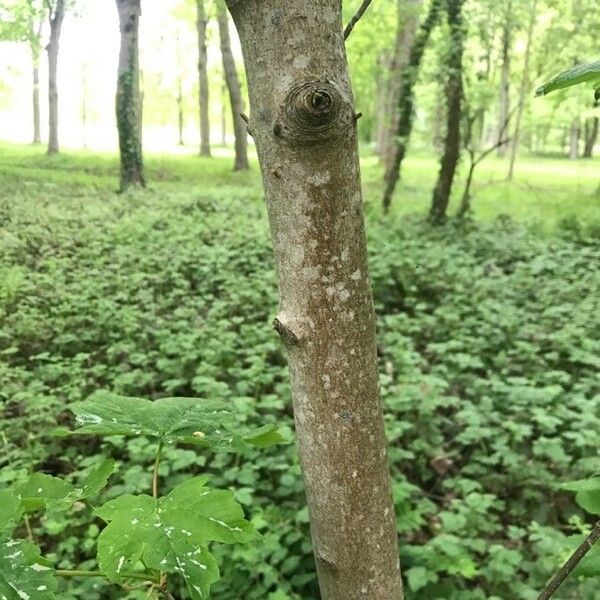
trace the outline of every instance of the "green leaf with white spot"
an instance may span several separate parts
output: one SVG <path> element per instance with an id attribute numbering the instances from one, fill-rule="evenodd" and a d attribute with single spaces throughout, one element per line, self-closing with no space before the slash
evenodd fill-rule
<path id="1" fill-rule="evenodd" d="M 34 473 L 29 479 L 16 487 L 16 491 L 21 497 L 22 506 L 26 512 L 30 512 L 47 508 L 55 508 L 59 510 L 69 507 L 72 503 L 66 500 L 73 493 L 75 489 L 73 485 L 57 477 L 41 473 Z"/>
<path id="2" fill-rule="evenodd" d="M 17 495 L 10 489 L 0 490 L 0 531 L 12 531 L 19 521 L 23 512 L 21 502 Z"/>
<path id="3" fill-rule="evenodd" d="M 161 439 L 167 443 L 187 443 L 209 448 L 227 448 L 241 439 L 252 445 L 264 447 L 281 442 L 282 438 L 276 433 L 274 425 L 251 431 L 240 431 L 239 420 L 236 414 L 224 402 L 217 400 L 182 398 L 165 398 L 152 401 L 140 398 L 123 397 L 106 391 L 98 391 L 85 401 L 70 404 L 69 408 L 75 415 L 79 428 L 71 433 L 110 436 L 116 435 L 133 436 L 144 435 Z"/>
<path id="4" fill-rule="evenodd" d="M 229 491 L 213 490 L 207 487 L 207 477 L 198 477 L 180 484 L 167 496 L 158 500 L 146 495 L 126 495 L 110 501 L 95 511 L 96 515 L 109 523 L 98 538 L 98 558 L 101 570 L 112 581 L 122 581 L 127 579 L 127 572 L 135 568 L 140 561 L 149 569 L 182 575 L 193 599 L 199 600 L 208 596 L 211 585 L 219 579 L 218 567 L 207 546 L 208 542 L 240 543 L 256 539 L 258 535 L 252 525 L 244 519 L 243 510 Z"/>
<path id="5" fill-rule="evenodd" d="M 39 550 L 35 544 L 24 540 L 12 540 L 5 538 L 0 538 L 0 598 L 8 600 L 54 600 L 57 586 L 53 570 L 40 555 Z"/>
<path id="6" fill-rule="evenodd" d="M 557 90 L 563 89 L 583 83 L 591 83 L 595 90 L 600 88 L 600 61 L 580 65 L 564 71 L 546 83 L 537 88 L 536 95 L 541 96 Z"/>

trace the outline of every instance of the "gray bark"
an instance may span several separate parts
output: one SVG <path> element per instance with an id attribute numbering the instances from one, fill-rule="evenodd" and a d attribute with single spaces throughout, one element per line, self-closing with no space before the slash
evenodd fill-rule
<path id="1" fill-rule="evenodd" d="M 573 160 L 577 160 L 579 158 L 580 148 L 581 124 L 581 120 L 578 116 L 572 120 L 569 135 L 569 159 Z"/>
<path id="2" fill-rule="evenodd" d="M 198 48 L 198 66 L 199 88 L 199 113 L 200 135 L 200 155 L 205 156 L 211 156 L 210 141 L 209 97 L 209 87 L 207 71 L 207 58 L 206 35 L 207 21 L 204 4 L 204 0 L 197 0 L 197 26 Z"/>
<path id="3" fill-rule="evenodd" d="M 59 152 L 58 129 L 58 95 L 57 76 L 59 45 L 61 30 L 65 12 L 65 0 L 56 0 L 49 12 L 50 34 L 50 39 L 46 49 L 48 54 L 48 73 L 49 121 L 49 129 L 48 154 L 54 154 Z"/>
<path id="4" fill-rule="evenodd" d="M 241 87 L 234 58 L 231 48 L 229 28 L 229 20 L 227 12 L 224 6 L 219 1 L 217 14 L 219 29 L 221 50 L 225 79 L 228 89 L 231 107 L 233 123 L 235 143 L 235 155 L 234 170 L 244 170 L 249 168 L 247 149 L 247 137 L 248 135 L 247 126 L 241 116 L 244 109 Z"/>
<path id="5" fill-rule="evenodd" d="M 398 128 L 400 115 L 397 109 L 402 88 L 402 76 L 409 63 L 410 53 L 418 27 L 420 11 L 423 0 L 398 0 L 398 19 L 396 45 L 390 68 L 390 78 L 385 109 L 385 113 L 388 117 L 382 140 L 382 152 L 383 162 L 388 170 L 391 166 L 393 155 L 394 137 Z"/>
<path id="6" fill-rule="evenodd" d="M 504 140 L 506 124 L 508 122 L 510 111 L 510 80 L 511 58 L 512 32 L 513 25 L 512 6 L 512 0 L 508 0 L 506 4 L 506 16 L 503 30 L 502 47 L 501 81 L 499 99 L 499 114 L 497 140 L 499 141 Z M 497 154 L 501 157 L 505 156 L 508 148 L 507 144 L 499 144 Z"/>
<path id="7" fill-rule="evenodd" d="M 141 15 L 141 9 L 140 0 L 116 0 L 119 17 L 121 40 L 118 69 L 116 100 L 116 115 L 119 138 L 121 173 L 120 191 L 124 191 L 131 187 L 145 187 L 145 182 L 143 171 L 143 165 L 141 135 L 141 115 L 139 72 L 138 41 L 139 20 Z"/>
<path id="8" fill-rule="evenodd" d="M 511 148 L 510 163 L 508 177 L 509 181 L 513 179 L 514 169 L 520 136 L 520 131 L 525 103 L 526 94 L 530 85 L 530 78 L 529 69 L 531 53 L 531 48 L 534 29 L 537 18 L 537 0 L 532 0 L 530 11 L 530 18 L 527 33 L 527 39 L 521 83 L 519 94 L 519 102 L 517 111 L 515 128 Z"/>
<path id="9" fill-rule="evenodd" d="M 274 325 L 287 347 L 298 445 L 308 504 L 314 552 L 323 600 L 400 600 L 402 596 L 396 528 L 390 489 L 386 444 L 379 394 L 373 305 L 368 270 L 362 207 L 356 118 L 343 39 L 340 0 L 229 0 L 229 6 L 239 32 L 247 70 L 251 107 L 250 123 L 261 167 L 279 281 L 280 307 Z"/>
<path id="10" fill-rule="evenodd" d="M 33 86 L 32 91 L 33 135 L 33 144 L 41 144 L 41 130 L 40 107 L 39 82 L 39 64 L 41 48 L 42 19 L 40 19 L 37 29 L 32 19 L 30 23 L 30 38 L 29 38 L 32 61 L 32 82 Z"/>

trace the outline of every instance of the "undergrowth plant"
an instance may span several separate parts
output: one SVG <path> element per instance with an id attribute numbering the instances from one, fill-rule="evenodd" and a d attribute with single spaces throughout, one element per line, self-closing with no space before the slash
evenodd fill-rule
<path id="1" fill-rule="evenodd" d="M 75 435 L 145 437 L 156 440 L 156 452 L 152 472 L 152 494 L 123 494 L 93 509 L 93 516 L 106 523 L 97 541 L 97 570 L 58 570 L 44 557 L 34 539 L 29 520 L 30 515 L 44 511 L 52 513 L 67 511 L 79 503 L 91 504 L 116 469 L 116 462 L 111 458 L 99 461 L 77 485 L 45 473 L 34 473 L 26 480 L 0 491 L 0 597 L 4 600 L 49 600 L 57 597 L 58 578 L 101 578 L 128 591 L 143 590 L 150 598 L 173 597 L 169 591 L 170 576 L 183 579 L 191 600 L 202 600 L 209 597 L 211 585 L 220 579 L 218 564 L 209 547 L 210 542 L 230 544 L 251 542 L 260 536 L 245 516 L 232 491 L 208 487 L 209 476 L 198 476 L 186 479 L 162 496 L 159 490 L 159 469 L 163 448 L 168 445 L 184 444 L 216 450 L 243 450 L 252 446 L 262 448 L 283 441 L 275 426 L 269 425 L 253 430 L 242 430 L 236 423 L 236 415 L 221 401 L 184 398 L 165 398 L 154 401 L 119 396 L 108 392 L 96 392 L 89 399 L 69 405 L 79 427 L 73 431 L 62 428 L 55 435 Z M 29 539 L 13 537 L 18 529 L 24 529 Z"/>

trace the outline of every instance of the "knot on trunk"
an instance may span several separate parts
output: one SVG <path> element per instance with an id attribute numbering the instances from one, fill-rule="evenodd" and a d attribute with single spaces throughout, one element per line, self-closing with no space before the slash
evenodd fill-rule
<path id="1" fill-rule="evenodd" d="M 296 83 L 289 91 L 280 117 L 274 128 L 274 134 L 278 137 L 283 137 L 291 143 L 303 144 L 329 140 L 339 135 L 344 129 L 352 113 L 350 103 L 346 101 L 336 86 L 329 80 L 312 79 Z"/>

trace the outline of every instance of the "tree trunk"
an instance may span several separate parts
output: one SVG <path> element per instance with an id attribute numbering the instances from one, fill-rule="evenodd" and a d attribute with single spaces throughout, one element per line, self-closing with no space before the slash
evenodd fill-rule
<path id="1" fill-rule="evenodd" d="M 402 87 L 402 76 L 409 63 L 411 47 L 413 45 L 419 21 L 419 15 L 423 0 L 398 0 L 398 20 L 396 42 L 390 68 L 390 75 L 386 97 L 385 113 L 386 117 L 384 133 L 382 139 L 382 151 L 383 163 L 386 169 L 390 169 L 393 153 L 394 137 L 398 128 L 399 114 L 397 108 Z"/>
<path id="2" fill-rule="evenodd" d="M 581 131 L 581 121 L 579 117 L 575 117 L 572 122 L 569 133 L 569 159 L 573 160 L 577 160 L 579 157 L 579 146 Z"/>
<path id="3" fill-rule="evenodd" d="M 200 134 L 200 156 L 211 156 L 210 141 L 209 97 L 209 87 L 207 71 L 207 56 L 206 37 L 207 21 L 204 4 L 204 0 L 197 0 L 197 26 L 198 48 L 198 66 L 199 88 L 199 112 Z"/>
<path id="4" fill-rule="evenodd" d="M 337 0 L 227 0 L 240 35 L 247 70 L 251 110 L 250 125 L 256 143 L 264 185 L 279 282 L 280 306 L 274 325 L 287 347 L 297 436 L 311 523 L 312 540 L 323 600 L 402 600 L 395 518 L 391 498 L 386 445 L 378 387 L 374 313 L 369 279 L 363 218 L 356 120 L 342 33 L 341 1 Z"/>
<path id="5" fill-rule="evenodd" d="M 437 183 L 433 193 L 432 202 L 430 210 L 430 220 L 434 223 L 439 224 L 445 220 L 455 173 L 460 153 L 460 139 L 461 107 L 463 90 L 462 79 L 463 34 L 462 5 L 464 0 L 447 0 L 448 14 L 448 23 L 450 30 L 450 46 L 447 67 L 448 76 L 447 83 L 447 128 L 444 151 Z"/>
<path id="6" fill-rule="evenodd" d="M 145 187 L 145 182 L 143 171 L 143 165 L 140 118 L 140 98 L 138 44 L 139 21 L 141 14 L 140 0 L 116 0 L 119 16 L 121 37 L 116 98 L 116 113 L 120 152 L 121 174 L 120 190 L 125 191 L 132 187 Z"/>
<path id="7" fill-rule="evenodd" d="M 600 119 L 597 117 L 593 117 L 586 120 L 585 127 L 585 144 L 583 156 L 585 158 L 592 158 L 595 145 L 597 141 L 599 131 Z M 593 107 L 597 108 L 600 104 L 600 102 L 596 101 Z"/>
<path id="8" fill-rule="evenodd" d="M 231 49 L 228 14 L 223 4 L 219 1 L 218 6 L 218 21 L 222 59 L 225 78 L 229 94 L 231 107 L 235 141 L 235 156 L 234 171 L 249 169 L 247 150 L 247 137 L 248 133 L 247 126 L 241 116 L 244 111 L 242 93 L 235 62 Z"/>
<path id="9" fill-rule="evenodd" d="M 183 77 L 182 73 L 183 69 L 182 65 L 181 48 L 180 36 L 177 33 L 176 40 L 177 68 L 177 105 L 178 127 L 178 146 L 184 146 L 184 138 L 183 134 L 184 130 L 184 121 L 183 98 Z"/>
<path id="10" fill-rule="evenodd" d="M 32 71 L 33 75 L 33 91 L 32 95 L 33 109 L 33 144 L 41 144 L 41 131 L 40 110 L 39 87 L 39 62 L 34 58 Z"/>
<path id="11" fill-rule="evenodd" d="M 508 0 L 506 7 L 506 16 L 503 30 L 502 49 L 502 58 L 501 79 L 499 103 L 499 115 L 497 141 L 499 142 L 506 137 L 506 130 L 510 112 L 510 80 L 511 58 L 512 32 L 513 25 L 512 12 L 512 0 Z M 497 151 L 498 157 L 505 157 L 509 145 L 505 143 L 499 145 Z"/>
<path id="12" fill-rule="evenodd" d="M 391 65 L 388 53 L 384 53 L 379 56 L 378 62 L 377 87 L 376 120 L 375 154 L 383 155 L 385 143 L 385 138 L 387 134 L 388 122 L 389 115 L 388 110 L 388 100 L 387 98 L 389 90 L 389 73 Z"/>
<path id="13" fill-rule="evenodd" d="M 82 144 L 84 149 L 87 149 L 87 95 L 88 91 L 87 78 L 87 66 L 85 63 L 82 65 L 81 76 L 82 91 L 81 106 L 82 138 Z"/>
<path id="14" fill-rule="evenodd" d="M 65 12 L 65 0 L 56 0 L 53 11 L 50 11 L 49 17 L 50 27 L 50 39 L 47 47 L 48 59 L 48 64 L 49 124 L 48 154 L 54 154 L 59 152 L 58 129 L 58 100 L 57 73 L 59 46 L 60 35 Z"/>
<path id="15" fill-rule="evenodd" d="M 224 148 L 227 143 L 227 98 L 226 100 L 227 92 L 227 88 L 225 83 L 223 83 L 221 91 L 221 144 Z"/>
<path id="16" fill-rule="evenodd" d="M 439 19 L 444 0 L 432 0 L 428 14 L 421 25 L 411 48 L 408 65 L 403 71 L 401 88 L 398 108 L 398 124 L 394 138 L 394 142 L 385 176 L 385 189 L 383 199 L 383 206 L 385 213 L 389 210 L 393 194 L 400 175 L 401 166 L 405 155 L 412 127 L 414 107 L 414 89 L 418 76 L 420 66 L 424 52 L 432 31 Z"/>
<path id="17" fill-rule="evenodd" d="M 519 92 L 519 102 L 517 111 L 515 127 L 511 147 L 510 162 L 508 176 L 509 181 L 513 179 L 517 152 L 520 139 L 520 131 L 524 109 L 526 96 L 530 83 L 530 78 L 529 69 L 533 34 L 537 17 L 537 0 L 532 0 L 530 11 L 530 18 L 527 33 L 527 38 L 521 84 Z M 508 123 L 506 129 L 505 134 L 508 130 Z"/>

